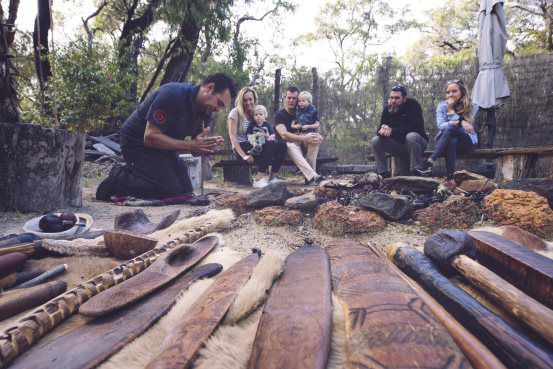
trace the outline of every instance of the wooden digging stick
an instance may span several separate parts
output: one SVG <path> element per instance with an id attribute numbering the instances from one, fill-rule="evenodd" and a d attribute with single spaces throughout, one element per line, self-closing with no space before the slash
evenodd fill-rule
<path id="1" fill-rule="evenodd" d="M 4 330 L 0 336 L 0 369 L 20 354 L 31 346 L 47 333 L 77 311 L 82 304 L 93 296 L 139 273 L 148 267 L 161 254 L 180 244 L 192 242 L 213 231 L 216 225 L 209 222 L 193 230 L 185 232 L 184 235 L 170 241 L 166 244 L 159 246 L 104 273 L 93 278 L 86 282 L 47 302 L 22 318 L 13 325 Z"/>
<path id="2" fill-rule="evenodd" d="M 417 283 L 408 276 L 392 262 L 390 266 L 420 297 L 442 324 L 460 348 L 475 369 L 487 369 L 491 368 L 498 369 L 507 369 L 496 356 L 462 325 L 441 305 Z M 388 249 L 393 250 L 397 247 L 404 247 L 409 245 L 397 243 Z M 370 244 L 371 249 L 380 255 L 379 250 Z M 387 255 L 391 259 L 394 255 Z"/>
<path id="3" fill-rule="evenodd" d="M 248 369 L 273 369 L 284 368 L 309 369 L 326 368 L 330 349 L 332 326 L 331 278 L 329 260 L 325 251 L 318 246 L 312 245 L 305 245 L 292 253 L 286 258 L 281 277 L 271 291 L 258 326 L 254 344 L 249 360 Z"/>
<path id="4" fill-rule="evenodd" d="M 527 294 L 551 309 L 553 309 L 553 260 L 493 233 L 482 231 L 470 231 L 469 234 L 475 242 L 477 250 L 477 259 L 481 264 L 495 272 L 495 273 Z"/>
<path id="5" fill-rule="evenodd" d="M 0 256 L 9 254 L 17 252 L 23 253 L 29 256 L 41 251 L 42 248 L 42 244 L 41 240 L 37 240 L 29 243 L 18 244 L 0 248 Z"/>
<path id="6" fill-rule="evenodd" d="M 67 287 L 67 283 L 63 281 L 53 281 L 36 286 L 20 290 L 10 291 L 4 292 L 0 297 L 0 321 L 22 312 L 30 308 L 40 305 L 66 291 Z"/>
<path id="7" fill-rule="evenodd" d="M 423 364 L 425 368 L 470 368 L 470 364 L 452 338 L 440 323 L 426 307 L 424 302 L 399 275 L 394 272 L 387 261 L 377 255 L 370 249 L 353 240 L 332 242 L 326 249 L 330 258 L 333 288 L 343 305 L 346 322 L 346 352 L 348 368 L 416 368 Z"/>
<path id="8" fill-rule="evenodd" d="M 553 344 L 553 310 L 544 306 L 501 278 L 491 271 L 470 258 L 466 254 L 472 255 L 476 254 L 476 247 L 471 237 L 461 231 L 446 231 L 433 234 L 425 241 L 424 249 L 425 254 L 437 265 L 450 271 L 455 270 L 490 297 L 514 317 L 524 323 Z"/>
<path id="9" fill-rule="evenodd" d="M 419 283 L 462 324 L 477 337 L 509 368 L 553 368 L 553 352 L 530 339 L 484 307 L 477 301 L 442 275 L 429 259 L 422 253 L 411 247 L 399 247 L 391 244 L 388 254 L 393 256 L 393 261 L 407 274 Z"/>

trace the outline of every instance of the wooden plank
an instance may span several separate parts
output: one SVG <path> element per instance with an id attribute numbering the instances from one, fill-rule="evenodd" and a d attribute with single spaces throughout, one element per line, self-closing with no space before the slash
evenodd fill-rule
<path id="1" fill-rule="evenodd" d="M 190 245 L 181 245 L 157 258 L 155 262 L 144 271 L 136 276 L 125 281 L 101 293 L 94 296 L 83 304 L 78 311 L 85 316 L 97 316 L 109 313 L 120 309 L 151 293 L 162 286 L 166 284 L 191 268 L 213 249 L 219 240 L 217 236 L 208 236 Z"/>
<path id="2" fill-rule="evenodd" d="M 232 160 L 221 160 L 214 164 L 213 167 L 237 166 L 248 165 L 250 166 L 253 165 L 255 166 L 257 164 L 248 164 L 246 163 L 242 160 L 234 159 L 230 159 Z M 338 158 L 319 158 L 321 159 L 317 159 L 317 166 L 319 165 L 336 162 L 340 159 Z M 283 163 L 284 166 L 295 166 L 294 162 L 290 160 L 284 160 Z"/>
<path id="3" fill-rule="evenodd" d="M 333 290 L 343 302 L 346 318 L 347 360 L 350 368 L 470 368 L 469 363 L 449 334 L 416 293 L 385 261 L 368 248 L 355 241 L 348 240 L 331 243 L 326 250 L 330 257 L 332 276 Z"/>
<path id="4" fill-rule="evenodd" d="M 468 153 L 464 153 L 458 154 L 458 157 L 463 158 L 481 158 L 494 159 L 500 157 L 504 155 L 511 155 L 520 154 L 522 155 L 533 154 L 541 156 L 548 156 L 553 155 L 553 146 L 536 146 L 532 147 L 526 147 L 504 148 L 480 149 L 475 150 Z M 422 155 L 422 157 L 428 157 L 432 155 L 433 151 L 425 151 Z M 366 157 L 370 160 L 374 160 L 374 155 L 370 154 Z M 390 156 L 395 156 L 393 155 L 387 155 Z"/>
<path id="5" fill-rule="evenodd" d="M 196 267 L 172 283 L 166 288 L 159 289 L 148 296 L 142 301 L 126 309 L 104 316 L 94 318 L 84 325 L 70 331 L 64 335 L 16 360 L 10 367 L 22 369 L 41 369 L 47 367 L 58 367 L 63 363 L 63 369 L 79 369 L 92 368 L 100 364 L 155 324 L 174 304 L 176 296 L 183 290 L 187 289 L 197 279 L 214 276 L 223 268 L 220 264 L 207 264 Z M 71 350 L 66 349 L 71 346 Z"/>
<path id="6" fill-rule="evenodd" d="M 106 146 L 107 147 L 112 150 L 119 154 L 121 153 L 121 145 L 113 141 L 106 137 L 99 136 L 99 137 L 90 136 L 91 139 Z"/>
<path id="7" fill-rule="evenodd" d="M 306 369 L 326 368 L 329 351 L 332 326 L 331 315 L 331 287 L 328 255 L 319 246 L 303 246 L 288 256 L 285 262 L 281 278 L 272 289 L 268 300 L 265 306 L 257 331 L 254 345 L 247 368 L 271 369 L 284 368 Z"/>
<path id="8" fill-rule="evenodd" d="M 509 368 L 553 368 L 553 352 L 530 339 L 484 307 L 477 301 L 461 289 L 452 283 L 440 273 L 427 256 L 412 247 L 397 247 L 392 245 L 393 249 L 389 249 L 388 253 L 399 267 L 408 275 L 415 280 L 442 305 L 463 325 L 477 337 Z"/>
<path id="9" fill-rule="evenodd" d="M 499 276 L 523 291 L 527 294 L 553 310 L 553 260 L 502 237 L 494 233 L 482 231 L 470 231 L 469 234 L 475 242 L 477 249 L 477 259 L 480 263 L 493 271 Z"/>
<path id="10" fill-rule="evenodd" d="M 526 178 L 530 178 L 534 177 L 535 168 L 538 158 L 538 154 L 511 154 L 509 155 L 501 155 L 498 159 L 495 176 L 494 180 L 499 183 L 516 179 Z"/>
<path id="11" fill-rule="evenodd" d="M 163 342 L 163 351 L 149 363 L 146 368 L 150 369 L 157 368 L 161 369 L 170 368 L 189 368 L 198 351 L 221 321 L 235 298 L 239 290 L 249 278 L 259 259 L 259 255 L 254 253 L 233 265 L 216 279 L 213 283 L 198 299 L 194 304 L 173 328 Z"/>

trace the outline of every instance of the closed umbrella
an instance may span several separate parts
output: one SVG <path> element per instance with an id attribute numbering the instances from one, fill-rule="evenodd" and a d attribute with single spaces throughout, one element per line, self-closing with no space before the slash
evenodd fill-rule
<path id="1" fill-rule="evenodd" d="M 506 49 L 507 35 L 505 18 L 503 4 L 505 0 L 482 0 L 479 11 L 479 36 L 478 49 L 479 71 L 472 93 L 472 100 L 479 105 L 480 108 L 487 110 L 488 139 L 487 146 L 492 147 L 495 134 L 495 109 L 502 105 L 510 95 L 509 87 L 503 72 L 502 65 L 504 56 Z"/>

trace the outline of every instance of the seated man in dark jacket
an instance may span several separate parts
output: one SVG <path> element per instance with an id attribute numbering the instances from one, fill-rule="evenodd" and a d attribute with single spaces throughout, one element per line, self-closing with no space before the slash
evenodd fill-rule
<path id="1" fill-rule="evenodd" d="M 401 85 L 396 85 L 391 90 L 389 97 L 388 104 L 384 109 L 382 113 L 376 136 L 371 140 L 372 148 L 377 167 L 377 172 L 385 178 L 390 177 L 390 172 L 387 166 L 386 158 L 386 154 L 398 155 L 403 162 L 409 162 L 410 170 L 412 175 L 419 175 L 415 170 L 416 165 L 422 161 L 422 155 L 428 144 L 428 138 L 424 129 L 424 121 L 420 104 L 415 100 L 407 97 L 407 91 L 405 87 Z"/>

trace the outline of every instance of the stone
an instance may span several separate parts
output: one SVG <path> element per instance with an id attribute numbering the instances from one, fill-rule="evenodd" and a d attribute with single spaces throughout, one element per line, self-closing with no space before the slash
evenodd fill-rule
<path id="1" fill-rule="evenodd" d="M 257 210 L 253 212 L 252 217 L 255 222 L 268 226 L 281 226 L 285 225 L 298 226 L 303 224 L 304 217 L 303 213 L 297 210 L 288 210 L 281 207 L 275 206 L 271 206 L 263 209 Z"/>
<path id="2" fill-rule="evenodd" d="M 214 198 L 215 207 L 218 209 L 225 209 L 227 208 L 232 209 L 236 216 L 249 212 L 246 205 L 246 198 L 244 194 L 224 194 L 218 196 Z"/>
<path id="3" fill-rule="evenodd" d="M 373 186 L 371 187 L 379 188 L 380 186 L 380 180 L 377 174 L 378 173 L 370 172 L 364 174 L 355 176 L 353 180 L 353 183 L 361 186 L 368 185 Z"/>
<path id="4" fill-rule="evenodd" d="M 486 191 L 497 188 L 497 184 L 495 184 L 493 180 L 486 178 L 481 179 L 472 179 L 464 180 L 457 186 L 462 190 L 468 192 L 479 192 Z"/>
<path id="5" fill-rule="evenodd" d="M 500 235 L 503 237 L 521 245 L 528 249 L 533 250 L 543 251 L 548 249 L 547 243 L 543 240 L 535 235 L 520 228 L 513 226 L 500 226 L 501 231 Z"/>
<path id="6" fill-rule="evenodd" d="M 456 171 L 453 175 L 454 180 L 457 184 L 458 185 L 465 181 L 470 180 L 484 180 L 488 178 L 485 176 L 464 170 L 460 170 L 462 171 Z"/>
<path id="7" fill-rule="evenodd" d="M 300 196 L 293 197 L 286 200 L 285 204 L 285 208 L 289 209 L 306 210 L 315 209 L 318 205 L 317 199 L 314 193 L 315 192 L 311 192 Z"/>
<path id="8" fill-rule="evenodd" d="M 390 190 L 396 190 L 402 192 L 429 193 L 436 191 L 441 182 L 439 179 L 434 178 L 430 178 L 411 176 L 398 176 L 389 178 L 383 180 L 383 187 Z"/>
<path id="9" fill-rule="evenodd" d="M 314 193 L 316 197 L 334 197 L 338 196 L 339 192 L 339 191 L 333 188 L 331 188 L 317 187 L 316 189 L 315 187 Z"/>
<path id="10" fill-rule="evenodd" d="M 357 200 L 357 204 L 365 209 L 374 211 L 383 216 L 385 219 L 395 221 L 410 218 L 412 211 L 412 207 L 407 197 L 403 196 L 392 196 L 384 193 L 372 192 L 367 195 L 362 197 Z"/>
<path id="11" fill-rule="evenodd" d="M 545 178 L 526 178 L 524 179 L 519 179 L 506 182 L 502 183 L 498 186 L 501 189 L 510 189 L 515 190 L 530 191 L 535 192 L 547 199 L 550 206 L 553 210 L 553 179 Z"/>
<path id="12" fill-rule="evenodd" d="M 438 229 L 465 229 L 469 228 L 477 222 L 480 218 L 481 212 L 478 206 L 469 198 L 459 195 L 453 195 L 441 203 L 434 203 L 425 209 L 414 212 L 412 218 L 428 228 L 433 230 Z"/>
<path id="13" fill-rule="evenodd" d="M 364 210 L 359 207 L 350 205 L 344 206 L 335 201 L 330 201 L 320 206 L 314 217 L 314 227 L 322 230 L 332 235 L 342 235 L 356 233 L 373 232 L 382 230 L 386 225 L 386 221 L 381 216 L 374 212 Z"/>
<path id="14" fill-rule="evenodd" d="M 528 192 L 519 190 L 497 189 L 484 198 L 484 211 L 489 218 L 500 225 L 513 225 L 531 232 L 538 235 L 549 234 L 553 233 L 553 211 L 550 207 L 546 198 L 534 192 Z"/>
<path id="15" fill-rule="evenodd" d="M 313 191 L 313 189 L 307 188 L 293 188 L 289 189 L 291 196 L 300 196 L 309 193 Z"/>
<path id="16" fill-rule="evenodd" d="M 261 208 L 269 206 L 283 205 L 286 200 L 290 197 L 290 195 L 284 182 L 279 182 L 275 183 L 272 183 L 265 187 L 258 190 L 252 191 L 246 194 L 246 203 L 248 207 L 255 208 Z"/>

